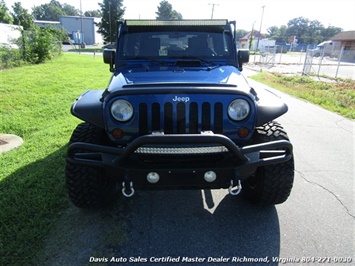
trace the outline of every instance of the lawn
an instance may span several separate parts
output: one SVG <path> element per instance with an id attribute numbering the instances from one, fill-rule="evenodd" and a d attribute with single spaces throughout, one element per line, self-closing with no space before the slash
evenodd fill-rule
<path id="1" fill-rule="evenodd" d="M 351 119 L 355 119 L 355 81 L 351 80 L 341 80 L 330 82 L 326 82 L 318 81 L 306 76 L 288 76 L 276 73 L 261 72 L 256 75 L 250 77 L 250 78 L 268 85 L 281 91 L 283 91 L 289 94 L 308 101 L 331 111 L 336 112 L 343 116 Z"/>
<path id="2" fill-rule="evenodd" d="M 111 74 L 108 66 L 104 64 L 101 57 L 94 58 L 89 55 L 84 55 L 65 53 L 61 57 L 43 64 L 22 67 L 0 71 L 0 133 L 15 134 L 23 138 L 24 143 L 19 149 L 11 151 L 0 156 L 0 265 L 22 265 L 29 264 L 35 255 L 42 247 L 42 241 L 63 209 L 67 207 L 69 203 L 66 195 L 64 169 L 67 143 L 74 128 L 80 121 L 70 114 L 71 103 L 81 94 L 89 89 L 105 89 Z"/>

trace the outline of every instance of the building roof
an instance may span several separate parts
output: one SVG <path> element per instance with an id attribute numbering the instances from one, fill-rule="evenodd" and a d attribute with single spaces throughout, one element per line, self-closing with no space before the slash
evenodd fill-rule
<path id="1" fill-rule="evenodd" d="M 340 33 L 339 33 L 335 35 L 332 39 L 332 41 L 355 41 L 355 31 L 345 31 Z"/>
<path id="2" fill-rule="evenodd" d="M 36 23 L 39 24 L 37 23 L 46 24 L 60 24 L 60 22 L 58 21 L 52 21 L 38 20 L 34 20 L 35 25 Z"/>

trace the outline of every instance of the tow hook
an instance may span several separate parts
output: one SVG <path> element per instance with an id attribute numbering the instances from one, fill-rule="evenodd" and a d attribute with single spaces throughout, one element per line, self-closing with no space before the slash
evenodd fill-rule
<path id="1" fill-rule="evenodd" d="M 234 184 L 233 180 L 231 180 L 230 185 L 228 190 L 230 195 L 236 196 L 237 195 L 241 192 L 242 186 L 241 187 L 241 182 L 242 181 L 238 180 L 238 184 L 235 189 L 234 191 L 233 188 Z"/>
<path id="2" fill-rule="evenodd" d="M 133 183 L 132 180 L 129 184 L 129 188 L 126 188 L 126 182 L 122 182 L 122 192 L 123 196 L 128 197 L 126 198 L 132 197 L 135 193 L 135 191 L 133 187 Z"/>

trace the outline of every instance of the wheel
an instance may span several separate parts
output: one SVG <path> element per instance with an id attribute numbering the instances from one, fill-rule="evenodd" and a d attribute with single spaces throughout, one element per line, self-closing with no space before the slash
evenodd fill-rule
<path id="1" fill-rule="evenodd" d="M 74 164 L 67 160 L 66 165 L 66 184 L 69 197 L 74 205 L 81 208 L 95 208 L 102 207 L 114 201 L 115 197 L 116 183 L 114 179 L 106 175 L 104 169 Z M 84 142 L 94 144 L 104 144 L 107 137 L 103 130 L 88 123 L 82 123 L 77 126 L 72 135 L 69 143 L 80 142 Z"/>
<path id="2" fill-rule="evenodd" d="M 244 195 L 253 203 L 264 206 L 278 204 L 285 202 L 291 193 L 294 177 L 294 160 L 293 156 L 289 161 L 277 164 L 258 167 L 254 174 L 242 183 L 243 191 Z M 278 140 L 289 140 L 287 134 L 279 123 L 273 121 L 256 128 L 255 134 L 253 137 L 253 144 L 268 142 Z"/>

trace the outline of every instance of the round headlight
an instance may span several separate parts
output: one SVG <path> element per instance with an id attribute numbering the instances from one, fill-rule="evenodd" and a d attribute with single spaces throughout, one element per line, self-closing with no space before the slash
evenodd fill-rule
<path id="1" fill-rule="evenodd" d="M 248 102 L 246 100 L 242 99 L 238 99 L 231 102 L 228 108 L 228 114 L 231 119 L 236 121 L 240 121 L 246 118 L 249 114 L 250 110 L 250 106 Z"/>
<path id="2" fill-rule="evenodd" d="M 117 120 L 121 122 L 125 122 L 129 120 L 133 117 L 133 108 L 131 104 L 128 101 L 121 99 L 114 101 L 111 107 L 111 113 L 113 117 Z"/>

